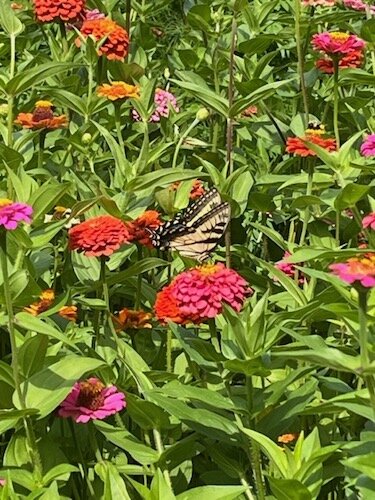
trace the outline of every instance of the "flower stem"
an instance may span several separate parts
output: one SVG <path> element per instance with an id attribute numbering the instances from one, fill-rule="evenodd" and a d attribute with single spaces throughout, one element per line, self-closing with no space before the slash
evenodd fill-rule
<path id="1" fill-rule="evenodd" d="M 39 140 L 38 159 L 38 168 L 42 168 L 43 167 L 44 149 L 45 144 L 46 132 L 42 130 L 39 135 Z"/>
<path id="2" fill-rule="evenodd" d="M 59 25 L 60 27 L 60 31 L 62 43 L 62 50 L 63 48 L 62 55 L 62 59 L 65 60 L 69 51 L 68 43 L 66 34 L 66 30 L 65 25 L 63 21 L 60 21 Z"/>
<path id="3" fill-rule="evenodd" d="M 137 284 L 135 302 L 135 309 L 137 310 L 141 308 L 142 290 L 142 275 L 140 272 L 137 277 Z M 143 251 L 141 247 L 142 246 L 138 246 L 137 251 L 138 262 L 141 262 L 143 258 Z"/>
<path id="4" fill-rule="evenodd" d="M 95 455 L 97 462 L 102 462 L 103 460 L 95 434 L 96 430 L 92 422 L 93 421 L 89 422 L 89 438 L 90 444 L 95 454 Z"/>
<path id="5" fill-rule="evenodd" d="M 121 148 L 124 155 L 125 157 L 125 145 L 122 134 L 121 125 L 121 104 L 115 102 L 114 104 L 115 112 L 115 122 L 117 137 Z"/>
<path id="6" fill-rule="evenodd" d="M 303 224 L 300 240 L 299 245 L 303 246 L 306 237 L 307 229 L 310 217 L 310 208 L 308 204 L 305 209 Z M 314 164 L 308 160 L 308 174 L 307 183 L 306 196 L 310 196 L 312 194 L 313 182 Z"/>
<path id="7" fill-rule="evenodd" d="M 166 350 L 166 371 L 169 373 L 173 372 L 172 371 L 172 333 L 169 327 L 167 330 Z"/>
<path id="8" fill-rule="evenodd" d="M 157 450 L 160 455 L 164 452 L 164 448 L 159 430 L 155 428 L 153 429 L 153 433 L 155 444 L 155 446 Z M 171 490 L 172 490 L 172 484 L 169 472 L 167 469 L 164 469 L 163 472 L 164 477 Z"/>
<path id="9" fill-rule="evenodd" d="M 184 141 L 189 134 L 199 122 L 199 120 L 195 118 L 188 128 L 186 130 L 181 136 L 177 144 L 174 154 L 172 164 L 172 168 L 176 168 L 177 164 L 178 155 L 182 145 Z"/>
<path id="10" fill-rule="evenodd" d="M 304 56 L 301 38 L 300 22 L 301 18 L 301 0 L 295 0 L 295 32 L 297 53 L 298 63 L 298 69 L 300 84 L 303 100 L 305 117 L 304 118 L 304 125 L 306 129 L 309 119 L 309 106 L 307 93 L 305 80 L 304 75 Z"/>
<path id="11" fill-rule="evenodd" d="M 93 67 L 91 61 L 90 61 L 87 68 L 88 72 L 88 92 L 87 97 L 86 108 L 85 123 L 89 122 L 90 115 L 90 111 L 89 110 L 91 102 L 93 91 Z"/>
<path id="12" fill-rule="evenodd" d="M 125 22 L 125 26 L 126 30 L 130 36 L 131 18 L 131 0 L 126 0 Z M 127 56 L 125 57 L 128 57 L 128 53 Z"/>
<path id="13" fill-rule="evenodd" d="M 340 138 L 338 120 L 339 95 L 339 61 L 338 57 L 333 56 L 334 74 L 334 100 L 333 121 L 334 131 L 337 147 L 339 150 L 340 146 Z"/>
<path id="14" fill-rule="evenodd" d="M 361 363 L 361 370 L 366 371 L 368 368 L 370 363 L 368 347 L 368 340 L 367 317 L 366 313 L 367 311 L 367 302 L 368 290 L 358 290 L 358 306 L 359 334 L 360 357 Z M 370 397 L 370 402 L 373 412 L 375 422 L 375 388 L 374 377 L 365 373 L 364 378 Z"/>
<path id="15" fill-rule="evenodd" d="M 211 341 L 216 351 L 216 352 L 220 353 L 221 351 L 220 343 L 216 326 L 216 323 L 214 318 L 208 320 L 209 329 L 211 337 Z"/>
<path id="16" fill-rule="evenodd" d="M 0 236 L 0 255 L 1 267 L 3 278 L 3 290 L 5 301 L 5 305 L 8 317 L 8 326 L 11 349 L 11 354 L 12 360 L 11 365 L 15 388 L 22 411 L 27 409 L 24 395 L 21 388 L 21 384 L 20 373 L 21 369 L 19 365 L 18 352 L 16 341 L 16 335 L 14 323 L 14 314 L 9 279 L 7 257 L 7 231 Z M 42 463 L 37 445 L 33 428 L 29 417 L 24 417 L 23 422 L 25 429 L 29 450 L 30 459 L 33 465 L 35 480 L 40 484 L 43 476 L 42 467 Z"/>

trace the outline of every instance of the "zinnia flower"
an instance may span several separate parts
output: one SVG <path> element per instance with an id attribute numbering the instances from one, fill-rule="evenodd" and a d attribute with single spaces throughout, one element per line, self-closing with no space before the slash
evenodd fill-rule
<path id="1" fill-rule="evenodd" d="M 246 117 L 250 117 L 254 115 L 255 114 L 257 114 L 258 110 L 257 106 L 253 105 L 249 105 L 243 112 L 242 110 L 241 116 Z"/>
<path id="2" fill-rule="evenodd" d="M 58 315 L 65 319 L 69 321 L 76 322 L 78 314 L 78 310 L 76 306 L 71 305 L 69 306 L 64 306 L 58 311 Z"/>
<path id="3" fill-rule="evenodd" d="M 362 50 L 365 46 L 365 42 L 360 38 L 355 35 L 342 32 L 325 32 L 313 35 L 312 40 L 312 45 L 315 50 L 321 51 L 329 55 L 334 55 L 338 57 L 342 57 L 350 53 L 355 50 Z"/>
<path id="4" fill-rule="evenodd" d="M 152 314 L 141 310 L 133 310 L 125 308 L 118 312 L 118 316 L 113 316 L 114 321 L 116 325 L 116 331 L 134 329 L 143 329 L 141 328 L 149 329 L 153 327 L 150 321 L 152 317 Z"/>
<path id="5" fill-rule="evenodd" d="M 202 182 L 198 179 L 197 178 L 194 182 L 189 195 L 189 199 L 191 200 L 195 200 L 201 196 L 205 193 L 205 189 Z M 171 185 L 169 189 L 173 191 L 177 190 L 181 183 L 181 181 L 177 181 Z"/>
<path id="6" fill-rule="evenodd" d="M 61 21 L 65 22 L 77 19 L 82 12 L 85 4 L 85 0 L 33 0 L 34 9 L 37 19 L 41 22 Z"/>
<path id="7" fill-rule="evenodd" d="M 364 256 L 350 258 L 346 262 L 331 264 L 329 267 L 337 277 L 349 284 L 359 284 L 366 288 L 375 287 L 375 253 L 369 253 Z"/>
<path id="8" fill-rule="evenodd" d="M 339 69 L 354 68 L 360 67 L 363 63 L 364 59 L 364 53 L 360 50 L 355 50 L 350 53 L 346 55 L 339 59 L 338 64 Z M 322 72 L 328 74 L 334 74 L 334 63 L 331 57 L 325 54 L 324 57 L 316 61 L 316 67 Z"/>
<path id="9" fill-rule="evenodd" d="M 129 232 L 124 222 L 119 219 L 109 215 L 104 215 L 89 219 L 71 228 L 68 233 L 69 237 L 69 246 L 70 250 L 78 250 L 78 252 L 83 252 L 87 256 L 109 256 L 123 244 L 129 242 Z"/>
<path id="10" fill-rule="evenodd" d="M 55 129 L 67 126 L 67 119 L 65 115 L 54 116 L 52 109 L 53 105 L 50 101 L 37 101 L 33 113 L 19 113 L 16 119 L 15 123 L 25 128 L 30 129 Z"/>
<path id="11" fill-rule="evenodd" d="M 101 420 L 120 411 L 126 407 L 125 394 L 119 391 L 115 386 L 111 385 L 107 387 L 97 378 L 92 377 L 87 380 L 75 383 L 71 392 L 61 404 L 57 414 L 61 417 L 67 418 L 71 417 L 77 423 L 86 423 L 91 420 Z"/>
<path id="12" fill-rule="evenodd" d="M 299 156 L 303 157 L 312 156 L 316 156 L 316 153 L 308 148 L 304 141 L 307 141 L 316 144 L 330 152 L 332 151 L 336 151 L 337 147 L 335 139 L 331 138 L 325 138 L 321 136 L 325 133 L 324 125 L 310 123 L 303 137 L 288 137 L 286 145 L 286 152 Z"/>
<path id="13" fill-rule="evenodd" d="M 158 88 L 155 90 L 154 99 L 155 109 L 154 113 L 150 116 L 150 122 L 159 122 L 162 117 L 168 118 L 171 110 L 177 113 L 179 112 L 179 106 L 178 108 L 176 97 L 171 93 L 162 89 Z M 133 109 L 132 114 L 133 118 L 137 121 L 139 121 L 140 117 L 137 111 Z"/>
<path id="14" fill-rule="evenodd" d="M 34 316 L 36 316 L 45 311 L 49 309 L 53 303 L 55 299 L 55 294 L 53 289 L 47 289 L 42 292 L 40 296 L 40 300 L 39 300 L 24 308 L 24 311 Z"/>
<path id="15" fill-rule="evenodd" d="M 245 299 L 252 291 L 248 286 L 246 282 L 236 271 L 226 268 L 222 263 L 208 264 L 185 271 L 174 278 L 170 284 L 158 293 L 154 308 L 156 316 L 161 322 L 172 321 L 183 324 L 191 322 L 198 323 L 214 317 L 221 313 L 223 303 L 227 304 L 237 311 L 241 309 Z"/>
<path id="16" fill-rule="evenodd" d="M 97 93 L 99 96 L 108 98 L 109 100 L 114 101 L 119 99 L 134 98 L 139 98 L 139 87 L 137 86 L 130 85 L 122 81 L 114 81 L 110 84 L 104 84 L 98 88 Z"/>
<path id="17" fill-rule="evenodd" d="M 370 227 L 371 229 L 375 229 L 375 212 L 372 212 L 364 217 L 362 220 L 362 226 L 363 228 L 367 228 Z"/>
<path id="18" fill-rule="evenodd" d="M 375 134 L 372 134 L 368 135 L 364 142 L 362 144 L 360 150 L 361 150 L 361 154 L 366 157 L 375 157 Z"/>
<path id="19" fill-rule="evenodd" d="M 23 203 L 14 202 L 8 199 L 0 199 L 0 226 L 4 226 L 5 229 L 9 230 L 13 230 L 17 228 L 19 222 L 23 221 L 29 224 L 31 223 L 31 216 L 33 212 L 33 209 L 30 205 Z"/>
<path id="20" fill-rule="evenodd" d="M 108 18 L 102 18 L 104 19 L 85 20 L 82 26 L 80 32 L 84 37 L 93 36 L 97 42 L 104 40 L 99 49 L 98 50 L 98 54 L 106 57 L 110 60 L 118 60 L 123 61 L 128 52 L 129 42 L 129 37 L 126 30 L 115 22 Z M 75 42 L 78 47 L 81 45 L 81 41 L 78 37 Z"/>
<path id="21" fill-rule="evenodd" d="M 127 222 L 126 224 L 129 234 L 128 240 L 132 242 L 136 242 L 149 248 L 154 248 L 151 241 L 151 233 L 147 230 L 154 230 L 158 228 L 163 222 L 159 219 L 160 215 L 158 211 L 151 210 L 146 211 L 140 216 L 131 222 Z"/>
<path id="22" fill-rule="evenodd" d="M 375 6 L 371 6 L 361 0 L 343 0 L 343 2 L 344 6 L 358 11 L 365 11 L 368 9 L 370 13 L 375 14 Z"/>
<path id="23" fill-rule="evenodd" d="M 288 444 L 297 440 L 299 436 L 299 433 L 290 433 L 288 434 L 284 434 L 278 437 L 277 441 L 279 442 L 277 443 Z"/>

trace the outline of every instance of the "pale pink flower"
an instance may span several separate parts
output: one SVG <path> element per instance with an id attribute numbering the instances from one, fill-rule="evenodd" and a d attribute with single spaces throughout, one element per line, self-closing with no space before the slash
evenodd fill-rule
<path id="1" fill-rule="evenodd" d="M 6 481 L 5 479 L 0 479 L 0 486 L 3 487 L 5 485 Z"/>
<path id="2" fill-rule="evenodd" d="M 372 212 L 364 217 L 362 220 L 362 226 L 363 228 L 367 228 L 369 227 L 374 230 L 375 230 L 375 212 Z"/>
<path id="3" fill-rule="evenodd" d="M 70 393 L 61 404 L 57 414 L 61 417 L 67 418 L 71 417 L 76 423 L 86 423 L 91 420 L 101 420 L 120 411 L 126 407 L 125 394 L 118 391 L 116 387 L 112 385 L 106 387 L 98 378 L 92 377 L 87 380 L 75 383 Z"/>
<path id="4" fill-rule="evenodd" d="M 375 157 L 375 134 L 371 134 L 369 135 L 368 135 L 364 142 L 362 144 L 360 149 L 363 156 L 370 157 Z"/>
<path id="5" fill-rule="evenodd" d="M 375 253 L 369 253 L 362 257 L 355 257 L 348 259 L 348 261 L 341 263 L 332 264 L 328 267 L 333 271 L 334 274 L 347 283 L 361 285 L 366 288 L 375 287 Z"/>
<path id="6" fill-rule="evenodd" d="M 162 117 L 168 118 L 171 110 L 177 113 L 180 111 L 177 102 L 176 97 L 171 93 L 162 89 L 158 88 L 155 91 L 154 98 L 155 110 L 150 118 L 150 122 L 159 122 Z M 134 120 L 139 121 L 140 117 L 137 111 L 133 109 L 132 114 Z"/>
<path id="7" fill-rule="evenodd" d="M 323 32 L 312 36 L 312 45 L 314 49 L 330 55 L 336 55 L 342 57 L 342 56 L 350 53 L 355 50 L 362 50 L 365 46 L 365 42 L 360 38 L 355 35 L 342 32 Z"/>
<path id="8" fill-rule="evenodd" d="M 23 221 L 29 224 L 31 223 L 31 217 L 33 210 L 31 206 L 24 203 L 12 202 L 11 200 L 3 199 L 0 202 L 0 226 L 4 226 L 8 230 L 13 230 L 17 228 L 19 222 Z"/>
<path id="9" fill-rule="evenodd" d="M 375 6 L 371 6 L 361 0 L 343 0 L 343 2 L 344 6 L 358 11 L 364 11 L 364 12 L 368 9 L 370 13 L 375 14 Z"/>
<path id="10" fill-rule="evenodd" d="M 324 6 L 331 7 L 335 5 L 336 1 L 337 0 L 302 0 L 302 5 L 305 6 L 313 6 L 311 7 Z"/>

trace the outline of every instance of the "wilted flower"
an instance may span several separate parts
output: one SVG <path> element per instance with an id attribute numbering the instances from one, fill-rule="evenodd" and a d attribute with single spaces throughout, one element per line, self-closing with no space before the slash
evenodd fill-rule
<path id="1" fill-rule="evenodd" d="M 37 19 L 41 22 L 61 21 L 66 22 L 72 21 L 78 18 L 84 9 L 85 0 L 33 0 L 34 9 Z"/>
<path id="2" fill-rule="evenodd" d="M 316 153 L 310 149 L 304 141 L 307 141 L 315 144 L 325 149 L 330 152 L 332 151 L 336 151 L 337 147 L 335 139 L 331 138 L 327 138 L 321 137 L 325 134 L 325 130 L 323 125 L 310 123 L 303 137 L 288 137 L 286 145 L 286 152 L 299 156 L 303 157 L 312 156 L 316 156 Z"/>
<path id="3" fill-rule="evenodd" d="M 191 322 L 198 323 L 215 317 L 222 312 L 223 303 L 230 305 L 235 311 L 240 311 L 246 297 L 252 293 L 246 282 L 236 271 L 226 268 L 222 263 L 217 264 L 208 264 L 185 271 L 173 279 L 171 283 L 158 293 L 154 308 L 156 316 L 161 322 L 172 321 L 183 324 Z"/>
<path id="4" fill-rule="evenodd" d="M 120 411 L 126 407 L 125 394 L 119 391 L 115 386 L 111 385 L 107 387 L 97 378 L 92 377 L 87 380 L 75 383 L 70 393 L 61 404 L 57 414 L 61 417 L 67 418 L 71 417 L 76 423 L 86 423 L 91 420 L 101 420 Z"/>
<path id="5" fill-rule="evenodd" d="M 150 248 L 154 248 L 151 241 L 151 234 L 148 230 L 152 231 L 158 228 L 163 222 L 159 219 L 160 215 L 159 212 L 153 210 L 149 210 L 144 212 L 141 216 L 138 217 L 133 221 L 125 223 L 129 234 L 128 240 L 132 242 L 136 242 L 142 245 L 144 245 Z"/>
<path id="6" fill-rule="evenodd" d="M 363 256 L 355 257 L 349 259 L 345 262 L 332 264 L 329 267 L 333 272 L 336 275 L 342 280 L 350 284 L 359 284 L 366 288 L 375 287 L 375 253 L 368 253 Z"/>
<path id="7" fill-rule="evenodd" d="M 128 52 L 129 38 L 127 31 L 115 22 L 108 18 L 103 18 L 101 19 L 85 20 L 81 28 L 80 32 L 83 37 L 93 36 L 96 41 L 104 41 L 98 50 L 98 54 L 104 56 L 110 60 L 118 60 L 123 61 Z M 79 48 L 81 44 L 81 39 L 77 37 L 76 44 Z"/>
<path id="8" fill-rule="evenodd" d="M 141 328 L 149 329 L 153 327 L 150 321 L 152 317 L 152 314 L 141 310 L 133 310 L 125 308 L 118 312 L 118 316 L 113 316 L 113 318 L 117 331 L 123 330 L 134 329 L 143 329 Z"/>
<path id="9" fill-rule="evenodd" d="M 112 101 L 120 99 L 133 98 L 139 98 L 139 87 L 137 86 L 130 85 L 122 81 L 114 81 L 110 84 L 104 84 L 98 88 L 97 93 L 100 97 L 105 97 Z"/>
<path id="10" fill-rule="evenodd" d="M 150 116 L 150 122 L 159 122 L 162 117 L 168 118 L 171 110 L 177 113 L 179 112 L 179 106 L 178 108 L 176 97 L 171 93 L 162 89 L 158 88 L 155 90 L 154 99 L 155 109 L 154 113 Z M 137 111 L 133 109 L 132 114 L 133 118 L 137 121 L 139 121 L 140 117 Z"/>
<path id="11" fill-rule="evenodd" d="M 361 0 L 343 0 L 343 3 L 345 7 L 351 8 L 354 10 L 360 11 L 364 11 L 364 12 L 368 9 L 370 13 L 375 14 L 375 6 L 371 6 Z"/>
<path id="12" fill-rule="evenodd" d="M 69 250 L 78 250 L 78 252 L 83 252 L 87 256 L 93 256 L 97 257 L 104 256 L 109 256 L 123 244 L 129 242 L 129 232 L 124 222 L 117 218 L 109 215 L 104 215 L 89 219 L 81 223 L 76 225 L 69 230 Z"/>
<path id="13" fill-rule="evenodd" d="M 24 311 L 34 316 L 36 316 L 49 309 L 53 303 L 55 299 L 55 293 L 53 289 L 47 289 L 42 292 L 40 296 L 40 300 L 39 300 L 24 308 Z"/>
<path id="14" fill-rule="evenodd" d="M 13 230 L 17 228 L 19 222 L 23 221 L 29 224 L 31 223 L 31 216 L 33 212 L 33 209 L 29 204 L 14 202 L 8 199 L 0 199 L 0 227 L 4 226 L 5 229 L 9 230 Z"/>
<path id="15" fill-rule="evenodd" d="M 360 149 L 363 156 L 370 157 L 375 157 L 375 134 L 371 134 L 367 136 L 365 140 L 362 144 Z"/>
<path id="16" fill-rule="evenodd" d="M 312 40 L 312 45 L 314 49 L 325 53 L 332 56 L 343 57 L 343 56 L 351 53 L 355 50 L 362 50 L 365 46 L 365 42 L 360 38 L 355 35 L 342 32 L 324 32 L 322 33 L 313 35 Z"/>
<path id="17" fill-rule="evenodd" d="M 339 59 L 338 64 L 339 69 L 356 68 L 360 67 L 363 63 L 364 59 L 364 55 L 363 51 L 359 50 L 355 50 L 350 53 L 346 55 Z M 317 60 L 315 64 L 318 69 L 322 72 L 328 74 L 333 74 L 335 69 L 333 59 L 329 56 L 325 54 L 323 58 Z"/>
<path id="18" fill-rule="evenodd" d="M 58 311 L 58 315 L 65 319 L 69 321 L 76 322 L 78 314 L 78 310 L 76 306 L 71 305 L 69 306 L 64 306 Z"/>
<path id="19" fill-rule="evenodd" d="M 25 128 L 30 129 L 55 129 L 67 126 L 67 119 L 65 115 L 55 116 L 52 110 L 53 104 L 48 101 L 37 101 L 33 113 L 19 113 L 15 121 L 16 124 L 20 125 Z"/>

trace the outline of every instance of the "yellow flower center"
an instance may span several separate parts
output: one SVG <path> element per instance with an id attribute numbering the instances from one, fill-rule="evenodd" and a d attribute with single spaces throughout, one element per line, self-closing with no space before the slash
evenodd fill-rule
<path id="1" fill-rule="evenodd" d="M 3 198 L 1 199 L 0 200 L 0 207 L 3 207 L 9 205 L 13 203 L 12 200 L 7 199 Z"/>
<path id="2" fill-rule="evenodd" d="M 40 108 L 49 108 L 53 107 L 53 103 L 52 103 L 49 101 L 43 100 L 39 100 L 41 101 L 37 101 L 35 107 Z"/>
<path id="3" fill-rule="evenodd" d="M 207 275 L 211 275 L 216 273 L 218 269 L 218 265 L 216 264 L 205 264 L 196 268 L 202 273 L 200 274 Z"/>
<path id="4" fill-rule="evenodd" d="M 338 42 L 346 42 L 350 36 L 348 33 L 340 32 L 331 32 L 330 35 L 331 39 Z"/>

